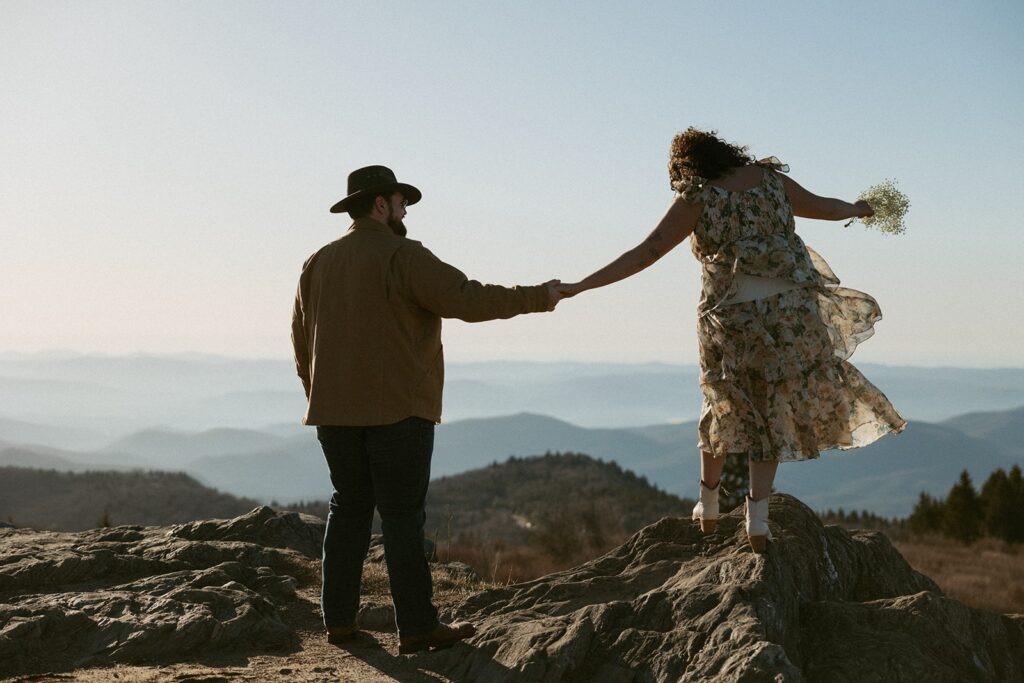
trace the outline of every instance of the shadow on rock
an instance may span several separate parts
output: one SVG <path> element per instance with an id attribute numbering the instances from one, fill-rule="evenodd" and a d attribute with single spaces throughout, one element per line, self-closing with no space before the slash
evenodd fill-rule
<path id="1" fill-rule="evenodd" d="M 361 632 L 357 637 L 335 646 L 387 676 L 396 678 L 404 683 L 436 683 L 440 681 L 451 681 L 455 683 L 468 683 L 491 680 L 487 678 L 477 678 L 474 673 L 467 677 L 443 669 L 436 658 L 442 652 L 450 658 L 454 657 L 458 658 L 470 656 L 479 657 L 479 653 L 473 652 L 474 648 L 464 643 L 457 644 L 448 649 L 432 652 L 422 652 L 411 655 L 391 655 L 374 636 L 367 632 Z M 487 671 L 498 671 L 504 676 L 517 681 L 525 680 L 508 668 L 492 661 Z"/>

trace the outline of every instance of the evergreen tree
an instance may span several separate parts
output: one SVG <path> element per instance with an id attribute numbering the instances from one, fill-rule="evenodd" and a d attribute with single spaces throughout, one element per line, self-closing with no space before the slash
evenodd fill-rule
<path id="1" fill-rule="evenodd" d="M 980 498 L 984 514 L 984 526 L 986 534 L 1003 540 L 1010 541 L 1019 509 L 1015 504 L 1013 487 L 1006 473 L 1001 468 L 992 473 L 981 489 Z"/>
<path id="2" fill-rule="evenodd" d="M 944 505 L 942 501 L 933 498 L 925 492 L 921 492 L 917 503 L 907 522 L 912 533 L 921 534 L 940 531 L 942 526 L 944 511 Z"/>
<path id="3" fill-rule="evenodd" d="M 959 481 L 954 485 L 947 496 L 943 518 L 943 534 L 967 544 L 980 537 L 983 520 L 983 516 L 978 495 L 968 473 L 965 469 L 961 474 Z"/>
<path id="4" fill-rule="evenodd" d="M 1016 513 L 1012 517 L 1007 536 L 1007 540 L 1011 542 L 1024 542 L 1024 479 L 1019 465 L 1014 465 L 1007 477 L 1013 508 Z"/>

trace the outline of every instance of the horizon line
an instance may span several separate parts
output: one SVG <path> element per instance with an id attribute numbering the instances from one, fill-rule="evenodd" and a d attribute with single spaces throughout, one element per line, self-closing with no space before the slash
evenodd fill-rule
<path id="1" fill-rule="evenodd" d="M 32 351 L 0 350 L 0 360 L 48 359 L 53 360 L 68 360 L 76 358 L 122 359 L 144 359 L 246 362 L 293 362 L 293 358 L 286 356 L 239 355 L 235 356 L 220 353 L 197 351 L 164 352 L 144 351 L 120 352 L 90 351 L 79 351 L 71 349 L 46 349 Z M 578 365 L 663 366 L 679 368 L 698 368 L 698 363 L 683 363 L 660 360 L 641 360 L 637 361 L 556 359 L 538 360 L 515 358 L 497 358 L 481 360 L 461 360 L 457 358 L 446 358 L 446 364 L 453 365 L 512 364 L 555 365 Z M 985 371 L 990 370 L 1024 370 L 1024 364 L 1018 365 L 1001 364 L 993 365 L 958 365 L 950 364 L 934 365 L 864 361 L 856 365 L 893 368 L 969 370 Z"/>

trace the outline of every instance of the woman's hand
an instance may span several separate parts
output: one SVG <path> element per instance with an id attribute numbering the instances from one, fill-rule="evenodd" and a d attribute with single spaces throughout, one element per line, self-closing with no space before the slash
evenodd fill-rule
<path id="1" fill-rule="evenodd" d="M 581 283 L 562 283 L 556 286 L 556 289 L 562 298 L 570 298 L 586 290 Z"/>
<path id="2" fill-rule="evenodd" d="M 859 200 L 853 204 L 854 212 L 854 216 L 858 218 L 870 217 L 874 215 L 874 210 L 865 200 Z"/>

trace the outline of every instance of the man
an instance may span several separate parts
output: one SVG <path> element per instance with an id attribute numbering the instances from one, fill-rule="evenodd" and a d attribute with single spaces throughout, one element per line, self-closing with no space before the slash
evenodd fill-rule
<path id="1" fill-rule="evenodd" d="M 420 190 L 401 182 L 384 166 L 368 166 L 349 174 L 348 195 L 331 208 L 332 213 L 348 212 L 354 221 L 346 234 L 313 254 L 303 266 L 293 313 L 292 336 L 297 368 L 309 404 L 303 423 L 316 426 L 334 489 L 323 547 L 322 608 L 329 641 L 337 643 L 355 635 L 363 563 L 368 550 L 374 507 L 380 512 L 387 565 L 402 654 L 449 646 L 475 633 L 472 624 L 443 625 L 432 601 L 432 582 L 424 551 L 425 496 L 428 486 L 435 425 L 440 421 L 444 370 L 441 340 L 441 318 L 457 318 L 470 322 L 512 317 L 518 314 L 553 310 L 559 298 L 553 281 L 537 286 L 508 288 L 478 283 L 436 257 L 420 243 L 406 238 L 406 207 L 421 200 Z"/>

